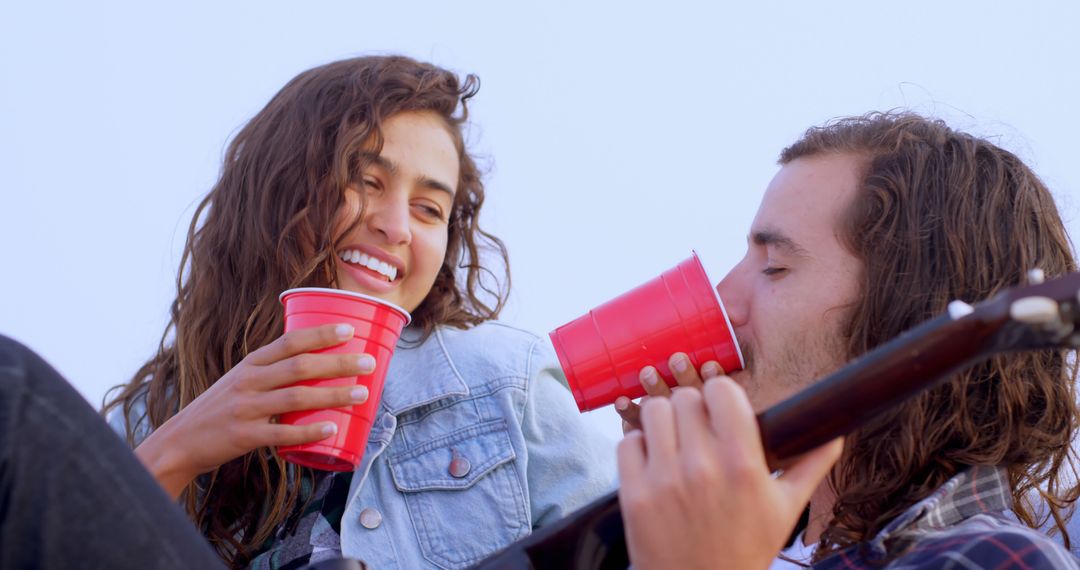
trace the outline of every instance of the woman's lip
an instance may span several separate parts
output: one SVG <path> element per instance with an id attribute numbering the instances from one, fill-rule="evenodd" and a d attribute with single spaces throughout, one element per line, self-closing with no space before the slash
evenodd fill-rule
<path id="1" fill-rule="evenodd" d="M 382 250 L 376 247 L 360 244 L 352 244 L 341 248 L 340 251 L 356 250 L 375 258 L 380 261 L 385 262 L 396 268 L 398 272 L 399 276 L 404 273 L 404 263 L 401 259 Z"/>
<path id="2" fill-rule="evenodd" d="M 386 293 L 394 289 L 399 280 L 391 282 L 386 280 L 382 275 L 364 267 L 348 262 L 341 262 L 344 268 L 353 281 L 363 289 L 376 293 Z"/>

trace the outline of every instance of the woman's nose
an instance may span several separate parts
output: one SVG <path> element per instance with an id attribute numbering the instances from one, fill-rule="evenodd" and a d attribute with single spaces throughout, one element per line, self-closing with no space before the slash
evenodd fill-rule
<path id="1" fill-rule="evenodd" d="M 366 205 L 368 209 L 366 216 L 368 226 L 374 231 L 384 236 L 387 242 L 392 245 L 408 245 L 411 241 L 411 233 L 409 209 L 409 205 L 406 200 L 401 199 L 391 196 L 384 196 L 374 200 L 369 199 Z"/>

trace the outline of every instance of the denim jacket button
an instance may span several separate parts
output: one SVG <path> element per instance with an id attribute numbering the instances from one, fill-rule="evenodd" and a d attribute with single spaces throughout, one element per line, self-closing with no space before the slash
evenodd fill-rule
<path id="1" fill-rule="evenodd" d="M 454 451 L 452 459 L 449 465 L 449 473 L 456 478 L 463 478 L 471 471 L 471 464 L 467 458 Z"/>
<path id="2" fill-rule="evenodd" d="M 376 508 L 368 507 L 362 510 L 360 514 L 360 522 L 362 526 L 368 529 L 374 529 L 380 526 L 383 519 L 381 514 Z"/>

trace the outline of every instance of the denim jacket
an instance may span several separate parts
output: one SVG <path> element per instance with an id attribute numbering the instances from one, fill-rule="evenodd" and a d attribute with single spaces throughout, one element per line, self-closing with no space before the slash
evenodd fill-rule
<path id="1" fill-rule="evenodd" d="M 612 489 L 614 477 L 614 449 L 607 440 L 590 430 L 579 413 L 550 349 L 537 336 L 493 321 L 468 330 L 440 328 L 420 346 L 408 348 L 409 330 L 393 356 L 376 420 L 362 462 L 352 479 L 341 524 L 341 549 L 346 556 L 363 560 L 375 568 L 462 568 L 480 560 L 541 525 L 556 520 Z"/>
<path id="2" fill-rule="evenodd" d="M 304 481 L 310 501 L 284 523 L 267 549 L 252 561 L 251 568 L 289 568 L 343 556 L 363 560 L 373 569 L 465 568 L 543 525 L 558 519 L 614 488 L 614 445 L 587 425 L 578 411 L 549 345 L 533 334 L 496 322 L 489 322 L 467 330 L 440 327 L 421 344 L 418 331 L 407 327 L 391 361 L 376 417 L 360 467 L 352 473 L 317 472 L 315 481 Z M 122 434 L 124 418 L 111 416 L 109 421 Z M 137 421 L 145 407 L 137 406 L 127 421 Z M 136 438 L 144 438 L 146 429 L 139 429 Z"/>

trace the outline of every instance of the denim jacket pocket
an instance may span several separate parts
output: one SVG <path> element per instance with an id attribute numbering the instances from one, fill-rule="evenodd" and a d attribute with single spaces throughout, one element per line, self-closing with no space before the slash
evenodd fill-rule
<path id="1" fill-rule="evenodd" d="M 389 457 L 388 461 L 396 488 L 402 492 L 424 557 L 441 568 L 450 569 L 465 568 L 528 533 L 531 527 L 525 504 L 525 495 L 514 467 L 516 456 L 504 418 L 461 429 Z"/>

